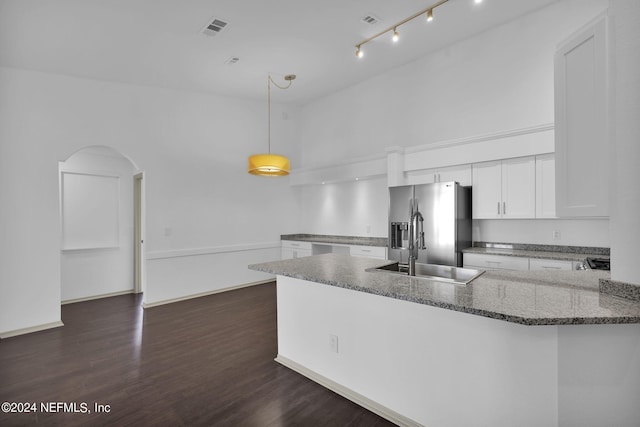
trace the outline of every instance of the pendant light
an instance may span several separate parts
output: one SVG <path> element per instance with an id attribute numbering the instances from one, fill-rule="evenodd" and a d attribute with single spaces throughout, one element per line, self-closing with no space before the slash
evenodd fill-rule
<path id="1" fill-rule="evenodd" d="M 271 86 L 272 82 L 278 89 L 288 89 L 291 85 L 296 76 L 292 74 L 284 76 L 284 80 L 289 82 L 287 86 L 279 86 L 268 74 L 268 153 L 251 155 L 248 159 L 248 171 L 250 174 L 264 176 L 284 176 L 289 174 L 290 170 L 290 163 L 287 157 L 280 155 L 271 153 Z"/>

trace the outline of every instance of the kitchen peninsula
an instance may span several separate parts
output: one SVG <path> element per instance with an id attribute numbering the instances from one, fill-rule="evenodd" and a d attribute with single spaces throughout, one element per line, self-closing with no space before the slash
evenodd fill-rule
<path id="1" fill-rule="evenodd" d="M 617 425 L 637 427 L 640 413 L 637 403 L 640 399 L 640 302 L 599 293 L 598 280 L 608 278 L 607 271 L 573 271 L 487 272 L 466 286 L 432 280 L 364 271 L 389 262 L 331 254 L 252 265 L 251 269 L 277 274 L 278 285 L 278 361 L 289 367 L 401 425 L 454 426 L 464 425 L 519 426 Z"/>

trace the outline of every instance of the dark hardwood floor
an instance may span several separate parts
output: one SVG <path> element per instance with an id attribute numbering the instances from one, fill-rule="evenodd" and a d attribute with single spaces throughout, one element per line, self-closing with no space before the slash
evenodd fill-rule
<path id="1" fill-rule="evenodd" d="M 0 426 L 28 425 L 95 426 L 104 425 L 139 426 L 391 426 L 389 422 L 275 362 L 277 346 L 275 282 L 143 310 L 140 306 L 140 296 L 127 295 L 62 306 L 64 327 L 6 339 L 0 341 L 0 402 L 37 403 L 37 413 L 0 413 Z M 92 413 L 70 412 L 42 413 L 40 405 L 49 402 L 77 403 L 77 411 L 83 411 L 83 401 Z M 108 405 L 109 412 L 95 413 L 94 403 Z"/>

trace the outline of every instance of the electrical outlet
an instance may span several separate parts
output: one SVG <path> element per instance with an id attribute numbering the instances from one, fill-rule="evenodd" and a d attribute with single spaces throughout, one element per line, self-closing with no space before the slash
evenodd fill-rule
<path id="1" fill-rule="evenodd" d="M 371 225 L 369 224 L 367 224 L 365 228 L 367 230 L 365 230 L 367 235 L 371 233 Z"/>
<path id="2" fill-rule="evenodd" d="M 561 232 L 558 230 L 554 230 L 552 234 L 553 240 L 561 240 Z"/>
<path id="3" fill-rule="evenodd" d="M 329 346 L 331 351 L 335 353 L 338 353 L 338 336 L 330 334 L 329 337 Z"/>

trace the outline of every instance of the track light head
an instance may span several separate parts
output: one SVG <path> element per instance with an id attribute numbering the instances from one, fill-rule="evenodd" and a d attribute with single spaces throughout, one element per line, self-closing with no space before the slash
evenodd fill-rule
<path id="1" fill-rule="evenodd" d="M 361 58 L 363 57 L 363 53 L 361 49 L 362 46 L 381 36 L 386 36 L 392 31 L 392 41 L 395 43 L 399 41 L 399 37 L 398 28 L 408 22 L 416 18 L 426 16 L 426 21 L 431 22 L 433 19 L 433 10 L 436 8 L 441 6 L 450 0 L 438 0 L 427 8 L 421 10 L 416 13 L 373 35 L 363 40 L 355 45 L 356 49 L 356 57 Z M 476 4 L 482 2 L 482 0 L 475 0 Z"/>

